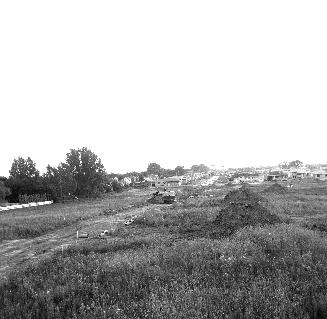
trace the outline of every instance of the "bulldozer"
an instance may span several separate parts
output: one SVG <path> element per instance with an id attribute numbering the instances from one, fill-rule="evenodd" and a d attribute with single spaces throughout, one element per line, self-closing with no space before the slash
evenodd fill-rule
<path id="1" fill-rule="evenodd" d="M 166 191 L 168 190 L 160 191 L 158 190 L 152 194 L 152 197 L 147 200 L 148 203 L 155 204 L 172 204 L 175 200 L 175 192 L 173 191 Z"/>

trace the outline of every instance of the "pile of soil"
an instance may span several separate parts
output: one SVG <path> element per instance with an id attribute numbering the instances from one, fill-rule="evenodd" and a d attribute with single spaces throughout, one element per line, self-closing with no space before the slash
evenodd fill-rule
<path id="1" fill-rule="evenodd" d="M 282 194 L 284 194 L 288 192 L 287 188 L 286 188 L 283 186 L 277 183 L 274 183 L 264 190 L 265 193 Z"/>
<path id="2" fill-rule="evenodd" d="M 217 216 L 213 223 L 216 229 L 216 233 L 223 236 L 230 235 L 239 229 L 248 226 L 252 226 L 278 223 L 282 221 L 278 216 L 269 212 L 262 204 L 264 200 L 261 196 L 255 193 L 247 187 L 241 187 L 240 189 L 233 191 L 226 195 L 223 201 L 223 207 Z"/>
<path id="3" fill-rule="evenodd" d="M 244 185 L 242 187 L 236 190 L 230 191 L 224 198 L 222 202 L 224 206 L 228 206 L 236 204 L 250 204 L 261 203 L 265 201 L 265 199 L 260 195 L 252 191 L 248 186 Z"/>

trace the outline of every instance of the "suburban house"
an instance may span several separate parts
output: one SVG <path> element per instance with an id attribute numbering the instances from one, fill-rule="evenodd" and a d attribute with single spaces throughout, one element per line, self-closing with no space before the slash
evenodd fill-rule
<path id="1" fill-rule="evenodd" d="M 128 186 L 132 183 L 132 179 L 129 177 L 124 177 L 120 182 L 121 185 L 124 186 Z"/>
<path id="2" fill-rule="evenodd" d="M 299 170 L 295 172 L 292 173 L 296 173 L 296 177 L 294 178 L 298 178 L 302 179 L 305 178 L 309 178 L 311 175 L 309 171 L 307 170 Z"/>
<path id="3" fill-rule="evenodd" d="M 315 171 L 311 173 L 311 176 L 315 179 L 319 180 L 323 180 L 323 181 L 327 180 L 327 172 L 325 171 Z"/>
<path id="4" fill-rule="evenodd" d="M 282 169 L 282 170 L 281 172 L 286 175 L 287 175 L 288 178 L 292 178 L 294 171 L 293 169 Z"/>
<path id="5" fill-rule="evenodd" d="M 184 176 L 179 176 L 180 182 L 182 185 L 186 184 L 191 180 L 191 176 L 187 175 L 182 175 Z"/>
<path id="6" fill-rule="evenodd" d="M 157 180 L 158 180 L 159 177 L 157 176 L 159 175 L 151 174 L 149 175 L 146 177 L 145 176 L 145 180 L 149 182 L 153 182 Z"/>
<path id="7" fill-rule="evenodd" d="M 266 179 L 268 181 L 286 181 L 288 177 L 289 176 L 285 173 L 281 172 L 271 172 L 267 174 Z"/>
<path id="8" fill-rule="evenodd" d="M 181 185 L 182 184 L 181 179 L 180 177 L 169 177 L 167 178 L 166 178 L 155 180 L 151 182 L 151 187 L 157 187 L 155 188 L 162 187 L 160 188 L 171 187 L 177 187 Z"/>
<path id="9" fill-rule="evenodd" d="M 264 181 L 264 175 L 260 174 L 261 175 L 255 174 L 245 174 L 234 178 L 233 179 L 232 183 L 236 184 L 243 183 L 251 183 L 255 184 L 260 183 Z"/>

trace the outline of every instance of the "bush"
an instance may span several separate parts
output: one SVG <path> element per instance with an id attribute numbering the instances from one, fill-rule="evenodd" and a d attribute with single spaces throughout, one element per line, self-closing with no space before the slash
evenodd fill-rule
<path id="1" fill-rule="evenodd" d="M 21 194 L 23 195 L 19 195 L 19 203 L 21 204 L 25 204 L 33 202 L 40 202 L 47 201 L 48 199 L 46 194 L 31 194 L 33 195 Z"/>
<path id="2" fill-rule="evenodd" d="M 0 202 L 4 201 L 8 195 L 9 196 L 11 193 L 11 192 L 10 188 L 6 187 L 3 181 L 0 180 Z"/>

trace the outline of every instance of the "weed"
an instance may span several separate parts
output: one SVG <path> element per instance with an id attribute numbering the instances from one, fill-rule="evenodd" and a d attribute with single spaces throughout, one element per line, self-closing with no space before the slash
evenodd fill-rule
<path id="1" fill-rule="evenodd" d="M 122 194 L 117 194 L 108 196 L 102 199 L 76 202 L 74 203 L 60 203 L 47 206 L 42 206 L 31 208 L 26 208 L 3 212 L 0 216 L 0 241 L 23 238 L 33 238 L 54 230 L 75 224 L 81 221 L 103 215 L 107 216 L 115 214 L 125 209 L 129 209 L 132 205 L 137 206 L 144 205 L 144 196 L 137 197 L 136 195 L 132 196 L 127 192 Z"/>
<path id="2" fill-rule="evenodd" d="M 235 318 L 327 318 L 327 239 L 318 232 L 291 224 L 279 223 L 271 225 L 240 224 L 230 236 L 218 239 L 206 238 L 212 229 L 207 226 L 212 225 L 218 213 L 227 207 L 242 208 L 239 212 L 244 214 L 243 207 L 264 207 L 264 212 L 302 216 L 312 221 L 326 223 L 322 216 L 313 218 L 311 209 L 315 214 L 325 207 L 324 201 L 317 202 L 313 199 L 324 196 L 309 194 L 304 187 L 301 194 L 290 192 L 283 195 L 263 194 L 267 200 L 259 203 L 242 199 L 240 203 L 229 197 L 218 205 L 198 206 L 185 202 L 180 206 L 163 207 L 149 209 L 143 217 L 139 217 L 128 227 L 121 226 L 106 239 L 93 239 L 71 247 L 49 259 L 15 272 L 0 287 L 0 315 L 5 318 Z M 193 237 L 178 236 L 188 231 L 199 234 Z"/>

